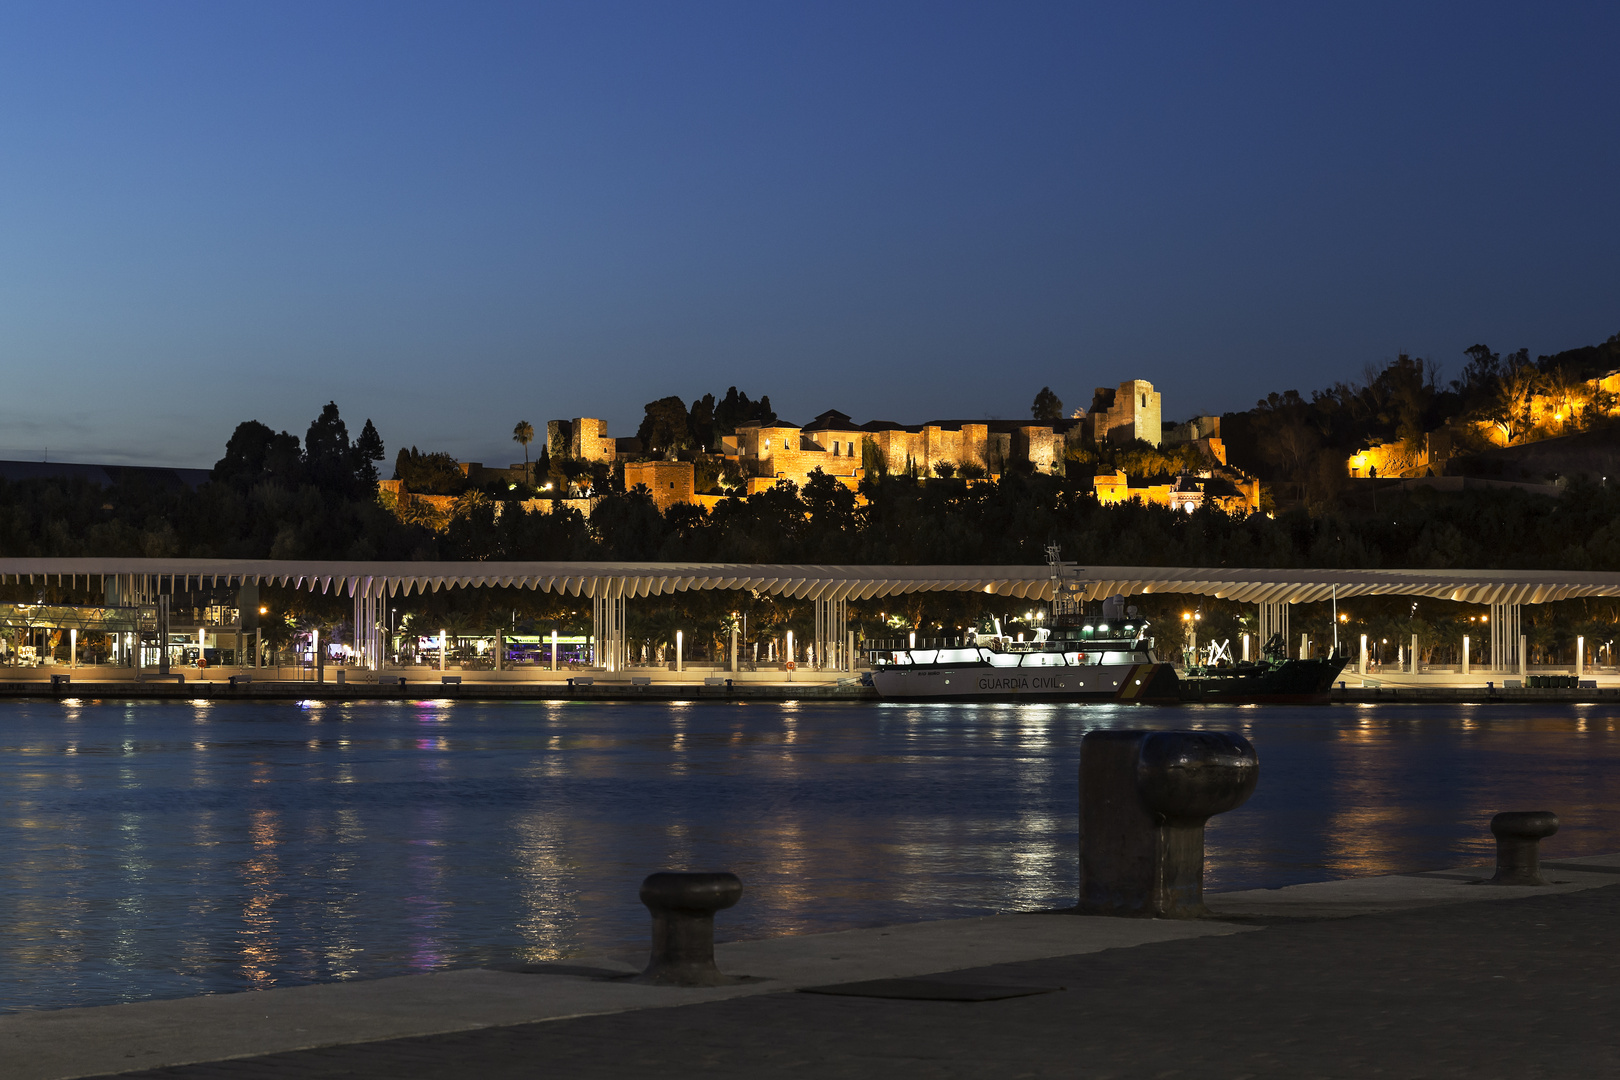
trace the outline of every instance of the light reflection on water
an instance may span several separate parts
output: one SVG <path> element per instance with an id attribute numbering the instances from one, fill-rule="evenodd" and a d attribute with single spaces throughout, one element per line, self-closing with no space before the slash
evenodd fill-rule
<path id="1" fill-rule="evenodd" d="M 1167 710 L 1097 707 L 405 703 L 325 704 L 91 703 L 0 704 L 0 837 L 9 871 L 0 880 L 0 1010 L 57 1007 L 393 974 L 493 962 L 641 951 L 648 917 L 635 898 L 640 877 L 659 867 L 734 869 L 749 888 L 743 904 L 720 917 L 723 939 L 1067 904 L 1075 893 L 1076 765 L 1079 738 L 1089 726 L 1209 727 L 1245 733 L 1262 755 L 1261 787 L 1249 805 L 1210 824 L 1210 886 L 1232 888 L 1437 867 L 1490 856 L 1489 815 L 1501 809 L 1555 808 L 1565 828 L 1545 846 L 1555 857 L 1620 850 L 1620 736 L 1614 716 L 1597 707 L 1212 708 Z"/>

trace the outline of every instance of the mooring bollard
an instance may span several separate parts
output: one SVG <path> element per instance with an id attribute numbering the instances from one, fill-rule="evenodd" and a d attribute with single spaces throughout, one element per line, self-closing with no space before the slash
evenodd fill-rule
<path id="1" fill-rule="evenodd" d="M 652 914 L 652 946 L 650 963 L 637 981 L 686 986 L 717 986 L 737 981 L 719 972 L 714 961 L 713 919 L 715 911 L 735 905 L 743 894 L 740 879 L 732 873 L 662 872 L 649 875 L 641 885 L 640 899 Z"/>
<path id="2" fill-rule="evenodd" d="M 1497 813 L 1491 821 L 1491 830 L 1497 841 L 1497 863 L 1495 876 L 1487 883 L 1496 885 L 1539 886 L 1550 884 L 1541 876 L 1539 869 L 1539 844 L 1541 840 L 1556 833 L 1559 827 L 1557 815 L 1550 811 Z"/>
<path id="3" fill-rule="evenodd" d="M 1191 918 L 1207 915 L 1202 896 L 1205 823 L 1209 817 L 1238 807 L 1252 794 L 1258 779 L 1258 758 L 1250 742 L 1235 733 L 1123 731 L 1090 731 L 1082 739 L 1080 773 L 1080 910 L 1086 913 Z"/>

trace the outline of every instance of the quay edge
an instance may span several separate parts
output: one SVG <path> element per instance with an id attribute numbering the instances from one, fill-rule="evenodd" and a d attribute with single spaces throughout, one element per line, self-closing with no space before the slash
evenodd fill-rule
<path id="1" fill-rule="evenodd" d="M 39 681 L 0 682 L 0 699 L 118 699 L 264 701 L 287 700 L 353 701 L 498 700 L 521 701 L 683 701 L 698 700 L 778 702 L 804 700 L 862 702 L 879 700 L 871 687 L 824 682 L 782 683 L 738 682 L 729 687 L 664 681 L 638 686 L 626 680 L 598 680 L 589 685 L 570 686 L 565 682 L 471 682 L 448 684 L 424 680 L 397 685 L 358 683 L 260 681 L 238 686 L 225 681 L 153 682 L 117 681 L 74 682 L 58 687 Z"/>
<path id="2" fill-rule="evenodd" d="M 295 700 L 348 701 L 498 700 L 517 701 L 681 701 L 694 700 L 779 702 L 805 700 L 862 703 L 882 700 L 875 689 L 852 680 L 788 682 L 736 681 L 730 687 L 659 680 L 637 685 L 627 680 L 604 680 L 598 675 L 590 685 L 568 685 L 567 681 L 505 682 L 469 680 L 459 684 L 445 684 L 427 679 L 408 681 L 403 685 L 267 680 L 236 686 L 224 680 L 192 680 L 184 683 L 124 680 L 74 681 L 57 687 L 44 680 L 0 680 L 0 700 L 121 699 L 255 701 Z M 1620 686 L 1568 688 L 1534 688 L 1446 685 L 1422 687 L 1333 687 L 1328 704 L 1345 705 L 1462 704 L 1620 704 Z M 1171 709 L 1187 703 L 1153 702 Z"/>
<path id="3" fill-rule="evenodd" d="M 1409 704 L 1620 704 L 1620 687 L 1540 688 L 1444 685 L 1423 687 L 1335 687 L 1330 691 L 1331 704 L 1378 705 Z"/>

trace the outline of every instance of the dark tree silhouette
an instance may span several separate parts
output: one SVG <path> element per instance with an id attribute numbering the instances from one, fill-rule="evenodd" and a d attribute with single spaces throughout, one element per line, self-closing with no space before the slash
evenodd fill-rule
<path id="1" fill-rule="evenodd" d="M 1054 421 L 1063 418 L 1063 404 L 1056 394 L 1048 387 L 1043 387 L 1035 396 L 1031 406 L 1031 416 L 1038 421 Z"/>

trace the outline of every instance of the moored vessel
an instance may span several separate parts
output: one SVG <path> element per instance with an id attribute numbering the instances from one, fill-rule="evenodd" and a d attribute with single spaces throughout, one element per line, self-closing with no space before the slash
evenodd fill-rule
<path id="1" fill-rule="evenodd" d="M 1118 596 L 1103 603 L 1100 612 L 1084 613 L 1078 580 L 1053 546 L 1047 549 L 1053 572 L 1053 595 L 1043 624 L 1026 639 L 1003 633 L 1000 622 L 992 619 L 990 633 L 970 630 L 964 638 L 938 647 L 912 647 L 874 651 L 871 681 L 881 697 L 892 700 L 1021 702 L 1030 701 L 1159 704 L 1202 703 L 1327 703 L 1333 681 L 1346 664 L 1342 656 L 1319 660 L 1287 660 L 1280 656 L 1280 644 L 1261 661 L 1191 669 L 1185 677 L 1157 654 L 1148 621 Z"/>

